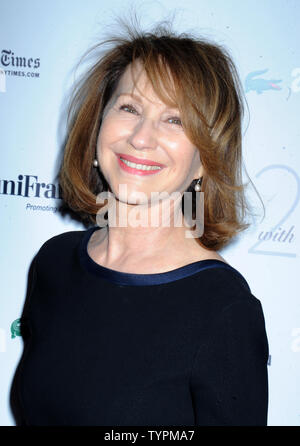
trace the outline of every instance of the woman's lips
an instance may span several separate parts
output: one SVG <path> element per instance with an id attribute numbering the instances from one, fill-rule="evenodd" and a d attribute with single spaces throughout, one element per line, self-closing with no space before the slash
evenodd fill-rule
<path id="1" fill-rule="evenodd" d="M 152 166 L 167 167 L 163 164 L 154 162 L 154 161 L 139 158 L 133 157 L 135 156 L 120 153 L 116 153 L 116 156 L 120 157 L 136 164 L 141 164 L 149 166 Z"/>
<path id="2" fill-rule="evenodd" d="M 132 174 L 139 175 L 151 175 L 156 174 L 162 171 L 163 170 L 163 166 L 161 169 L 149 170 L 145 170 L 134 168 L 131 167 L 127 165 L 121 160 L 119 156 L 117 156 L 118 162 L 121 168 L 125 171 Z"/>

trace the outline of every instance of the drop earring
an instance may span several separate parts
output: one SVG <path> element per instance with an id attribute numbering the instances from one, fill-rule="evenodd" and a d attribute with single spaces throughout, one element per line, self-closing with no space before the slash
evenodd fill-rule
<path id="1" fill-rule="evenodd" d="M 196 192 L 200 192 L 201 190 L 202 178 L 203 177 L 199 178 L 194 188 L 194 189 Z"/>
<path id="2" fill-rule="evenodd" d="M 93 165 L 94 167 L 98 167 L 99 163 L 98 165 L 98 160 L 96 159 L 93 160 Z"/>

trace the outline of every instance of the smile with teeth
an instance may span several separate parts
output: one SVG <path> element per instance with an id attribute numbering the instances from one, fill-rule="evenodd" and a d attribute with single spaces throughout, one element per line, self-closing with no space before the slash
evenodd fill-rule
<path id="1" fill-rule="evenodd" d="M 126 164 L 128 166 L 132 168 L 134 168 L 140 170 L 160 170 L 161 168 L 162 167 L 156 166 L 152 166 L 140 164 L 137 164 L 124 159 L 121 157 L 120 156 L 120 160 Z"/>

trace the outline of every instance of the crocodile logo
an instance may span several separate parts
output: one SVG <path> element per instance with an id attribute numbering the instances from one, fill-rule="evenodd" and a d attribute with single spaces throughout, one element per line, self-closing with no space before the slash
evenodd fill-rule
<path id="1" fill-rule="evenodd" d="M 277 91 L 282 89 L 281 87 L 277 85 L 280 82 L 282 82 L 282 80 L 269 79 L 257 78 L 257 76 L 261 75 L 267 72 L 269 70 L 267 69 L 263 70 L 250 72 L 247 76 L 245 80 L 245 91 L 246 93 L 252 90 L 257 92 L 257 94 L 261 94 L 266 90 L 277 90 Z"/>
<path id="2" fill-rule="evenodd" d="M 10 329 L 11 331 L 11 338 L 15 338 L 17 336 L 21 336 L 21 322 L 20 318 L 12 322 Z"/>

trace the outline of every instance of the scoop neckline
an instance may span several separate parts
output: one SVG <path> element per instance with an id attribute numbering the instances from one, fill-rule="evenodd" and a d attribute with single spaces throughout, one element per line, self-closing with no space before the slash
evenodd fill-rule
<path id="1" fill-rule="evenodd" d="M 128 273 L 115 270 L 103 266 L 93 260 L 88 253 L 87 247 L 90 239 L 93 233 L 101 227 L 98 226 L 94 226 L 83 232 L 83 236 L 79 245 L 79 254 L 80 262 L 84 269 L 95 275 L 118 285 L 127 286 L 146 286 L 166 284 L 169 283 L 192 276 L 200 272 L 210 268 L 217 268 L 219 267 L 231 270 L 239 276 L 246 284 L 248 289 L 249 287 L 243 276 L 233 267 L 220 260 L 214 259 L 208 259 L 196 261 L 173 270 L 160 273 L 142 274 Z"/>

